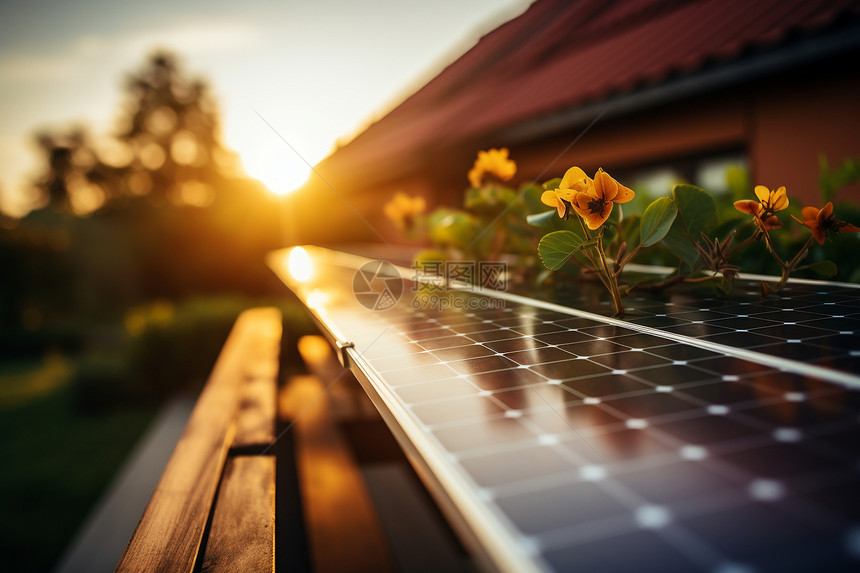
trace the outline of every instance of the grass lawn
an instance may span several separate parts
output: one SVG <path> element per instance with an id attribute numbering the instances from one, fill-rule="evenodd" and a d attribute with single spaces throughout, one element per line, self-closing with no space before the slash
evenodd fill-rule
<path id="1" fill-rule="evenodd" d="M 81 414 L 74 409 L 68 384 L 71 364 L 58 356 L 40 362 L 0 363 L 0 512 L 0 552 L 4 557 L 4 570 L 21 572 L 44 571 L 51 568 L 91 508 L 153 418 L 156 410 L 150 406 L 129 407 L 98 414 Z"/>

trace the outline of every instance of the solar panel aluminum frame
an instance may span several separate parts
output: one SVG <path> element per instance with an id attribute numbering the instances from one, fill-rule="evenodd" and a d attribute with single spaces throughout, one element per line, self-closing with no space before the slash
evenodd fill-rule
<path id="1" fill-rule="evenodd" d="M 538 573 L 544 569 L 537 566 L 532 558 L 521 550 L 523 540 L 513 538 L 508 531 L 499 525 L 499 520 L 477 496 L 471 495 L 471 489 L 458 474 L 452 471 L 443 454 L 419 426 L 385 383 L 357 349 L 348 347 L 349 367 L 367 394 L 407 456 L 410 462 L 461 540 L 473 556 L 481 569 L 511 573 Z"/>

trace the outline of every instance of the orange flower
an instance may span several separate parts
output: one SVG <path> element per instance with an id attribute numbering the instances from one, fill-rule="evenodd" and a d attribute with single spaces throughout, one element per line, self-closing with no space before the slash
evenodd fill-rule
<path id="1" fill-rule="evenodd" d="M 628 202 L 634 198 L 634 191 L 620 184 L 601 168 L 595 175 L 592 185 L 582 184 L 583 189 L 577 189 L 573 196 L 572 207 L 577 214 L 584 219 L 589 229 L 597 229 L 607 220 L 615 203 L 621 204 Z"/>
<path id="2" fill-rule="evenodd" d="M 813 236 L 819 244 L 823 244 L 828 233 L 860 232 L 860 228 L 843 221 L 837 220 L 833 215 L 833 207 L 832 202 L 829 202 L 820 209 L 809 206 L 802 208 L 802 214 L 803 220 L 799 219 L 792 214 L 793 218 L 811 230 Z"/>
<path id="3" fill-rule="evenodd" d="M 786 188 L 782 186 L 775 190 L 769 190 L 766 186 L 759 185 L 755 187 L 754 191 L 760 202 L 758 203 L 752 200 L 742 200 L 734 202 L 735 208 L 744 213 L 752 214 L 755 218 L 757 223 L 766 230 L 776 229 L 782 227 L 782 223 L 775 217 L 775 212 L 787 208 L 789 203 L 786 192 Z"/>
<path id="4" fill-rule="evenodd" d="M 733 203 L 735 208 L 742 212 L 754 215 L 756 222 L 767 230 L 777 229 L 782 227 L 782 223 L 772 213 L 768 216 L 764 215 L 765 209 L 761 204 L 753 200 L 740 200 Z"/>
<path id="5" fill-rule="evenodd" d="M 478 156 L 472 168 L 468 173 L 468 178 L 472 187 L 477 188 L 481 186 L 485 174 L 489 174 L 494 176 L 502 181 L 509 181 L 516 173 L 516 163 L 508 157 L 510 151 L 506 148 L 498 149 L 494 148 L 486 151 L 479 151 Z"/>
<path id="6" fill-rule="evenodd" d="M 557 209 L 559 217 L 566 220 L 570 217 L 574 192 L 587 190 L 593 186 L 593 180 L 586 175 L 583 170 L 578 167 L 572 167 L 566 172 L 557 189 L 545 191 L 541 196 L 541 200 L 544 204 Z"/>

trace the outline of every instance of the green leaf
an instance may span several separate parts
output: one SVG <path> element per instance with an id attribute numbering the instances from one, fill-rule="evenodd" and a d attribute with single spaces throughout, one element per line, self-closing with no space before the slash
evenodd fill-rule
<path id="1" fill-rule="evenodd" d="M 543 188 L 546 190 L 553 190 L 558 189 L 560 184 L 562 180 L 561 178 L 553 178 L 543 183 Z"/>
<path id="2" fill-rule="evenodd" d="M 428 224 L 432 242 L 437 245 L 449 245 L 465 250 L 473 243 L 474 239 L 480 233 L 480 226 L 478 220 L 469 213 L 445 208 L 438 208 L 428 216 Z M 492 240 L 493 233 L 484 233 L 482 240 Z"/>
<path id="3" fill-rule="evenodd" d="M 674 201 L 670 198 L 666 197 L 662 197 L 651 203 L 646 209 L 642 217 L 640 231 L 641 241 L 640 243 L 642 247 L 647 247 L 657 243 L 663 239 L 669 231 L 678 213 L 678 209 Z"/>
<path id="4" fill-rule="evenodd" d="M 679 212 L 678 218 L 689 236 L 695 239 L 699 237 L 701 233 L 716 214 L 716 203 L 712 195 L 698 187 L 686 184 L 677 184 L 673 190 L 673 196 Z"/>
<path id="5" fill-rule="evenodd" d="M 524 183 L 521 187 L 519 192 L 526 209 L 526 212 L 531 214 L 540 213 L 548 207 L 541 202 L 540 198 L 544 190 L 538 185 L 534 183 Z"/>
<path id="6" fill-rule="evenodd" d="M 708 236 L 712 239 L 724 240 L 732 231 L 737 229 L 742 225 L 751 220 L 747 217 L 732 217 L 727 219 L 708 231 Z M 735 241 L 738 240 L 736 236 Z"/>
<path id="7" fill-rule="evenodd" d="M 663 240 L 663 244 L 692 268 L 699 256 L 694 244 L 700 237 L 701 233 L 716 214 L 716 203 L 713 197 L 703 189 L 687 184 L 677 184 L 673 190 L 673 198 L 678 210 L 678 213 L 668 233 Z"/>
<path id="8" fill-rule="evenodd" d="M 491 185 L 485 185 L 480 188 L 474 189 L 469 189 L 466 193 L 464 204 L 466 210 L 476 214 L 489 217 L 493 217 L 505 211 L 517 200 L 518 196 L 514 190 L 506 187 Z"/>
<path id="9" fill-rule="evenodd" d="M 698 251 L 695 247 L 691 238 L 683 231 L 678 223 L 678 217 L 667 234 L 662 240 L 662 244 L 666 246 L 670 251 L 678 257 L 691 268 L 699 257 Z"/>
<path id="10" fill-rule="evenodd" d="M 640 234 L 641 217 L 638 213 L 624 216 L 618 228 L 619 235 L 616 238 L 616 243 L 620 242 L 620 240 L 626 241 L 629 249 L 635 248 L 638 243 Z"/>
<path id="11" fill-rule="evenodd" d="M 571 231 L 566 230 L 552 232 L 546 235 L 540 240 L 538 247 L 538 253 L 544 265 L 551 270 L 556 270 L 562 267 L 571 256 L 582 248 L 583 242 L 583 238 Z"/>
<path id="12" fill-rule="evenodd" d="M 838 271 L 836 264 L 829 260 L 825 260 L 798 267 L 797 270 L 811 270 L 821 276 L 829 278 L 835 276 Z"/>
<path id="13" fill-rule="evenodd" d="M 554 227 L 553 220 L 558 212 L 555 210 L 550 210 L 545 212 L 536 214 L 528 215 L 527 218 L 527 222 L 531 225 L 541 228 L 549 229 Z"/>

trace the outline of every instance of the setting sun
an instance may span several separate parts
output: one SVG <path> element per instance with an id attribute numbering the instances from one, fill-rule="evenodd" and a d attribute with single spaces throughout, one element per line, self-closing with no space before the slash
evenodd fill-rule
<path id="1" fill-rule="evenodd" d="M 261 150 L 259 148 L 255 150 L 238 149 L 246 172 L 252 177 L 262 182 L 272 194 L 283 196 L 290 193 L 302 186 L 308 179 L 312 169 L 288 148 L 278 149 L 270 146 Z"/>

